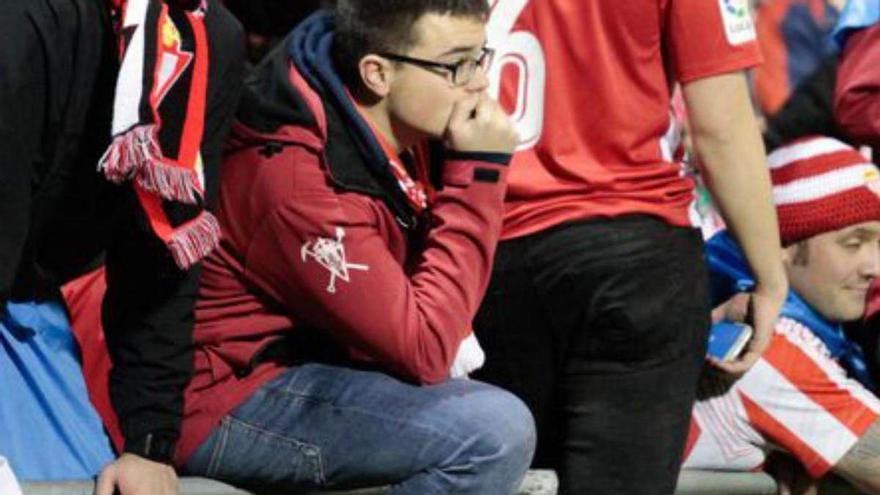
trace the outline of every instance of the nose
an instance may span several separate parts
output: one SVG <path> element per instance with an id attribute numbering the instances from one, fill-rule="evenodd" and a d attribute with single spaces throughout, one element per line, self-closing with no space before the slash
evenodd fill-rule
<path id="1" fill-rule="evenodd" d="M 874 278 L 880 275 L 880 243 L 871 243 L 871 249 L 868 249 L 865 257 L 860 266 L 861 274 L 866 277 Z"/>

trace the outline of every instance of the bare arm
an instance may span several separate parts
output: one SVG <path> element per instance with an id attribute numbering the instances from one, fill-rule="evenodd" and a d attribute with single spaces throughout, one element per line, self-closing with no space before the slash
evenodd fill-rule
<path id="1" fill-rule="evenodd" d="M 737 72 L 699 79 L 684 85 L 683 90 L 691 121 L 694 143 L 698 155 L 703 165 L 710 191 L 729 228 L 741 246 L 755 277 L 756 287 L 751 300 L 752 322 L 755 334 L 746 353 L 738 361 L 714 364 L 731 373 L 743 373 L 751 367 L 767 346 L 788 287 L 783 265 L 776 213 L 771 200 L 771 187 L 765 159 L 765 152 L 750 103 L 744 73 Z"/>
<path id="2" fill-rule="evenodd" d="M 834 466 L 834 471 L 852 484 L 864 493 L 876 495 L 880 494 L 880 420 L 874 422 L 868 430 L 841 460 Z"/>

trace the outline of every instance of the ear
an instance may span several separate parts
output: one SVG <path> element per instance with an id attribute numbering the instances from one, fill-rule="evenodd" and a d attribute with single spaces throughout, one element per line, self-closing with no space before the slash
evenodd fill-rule
<path id="1" fill-rule="evenodd" d="M 782 254 L 782 260 L 786 270 L 788 270 L 795 266 L 805 266 L 808 264 L 809 252 L 809 240 L 796 242 L 784 248 Z"/>
<path id="2" fill-rule="evenodd" d="M 795 245 L 790 245 L 782 249 L 782 260 L 784 264 L 789 265 L 791 262 L 794 256 L 793 250 L 797 248 Z"/>
<path id="3" fill-rule="evenodd" d="M 358 67 L 361 79 L 365 88 L 380 98 L 386 97 L 390 91 L 391 83 L 393 79 L 394 67 L 390 61 L 384 58 L 374 54 L 370 54 L 363 57 L 360 61 Z"/>

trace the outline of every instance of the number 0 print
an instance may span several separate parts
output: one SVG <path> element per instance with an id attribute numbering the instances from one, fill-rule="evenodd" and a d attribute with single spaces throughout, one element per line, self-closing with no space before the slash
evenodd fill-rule
<path id="1" fill-rule="evenodd" d="M 491 14 L 487 27 L 488 45 L 496 49 L 495 61 L 489 72 L 490 94 L 501 101 L 510 113 L 521 139 L 519 150 L 531 148 L 539 141 L 542 132 L 544 113 L 544 99 L 546 72 L 544 52 L 539 41 L 532 33 L 525 31 L 513 31 L 514 25 L 530 0 L 490 0 Z M 508 96 L 499 94 L 503 77 L 506 83 L 514 92 Z"/>

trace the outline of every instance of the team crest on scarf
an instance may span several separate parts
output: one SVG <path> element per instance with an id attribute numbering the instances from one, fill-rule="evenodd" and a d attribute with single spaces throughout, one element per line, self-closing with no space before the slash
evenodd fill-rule
<path id="1" fill-rule="evenodd" d="M 193 54 L 182 49 L 182 41 L 180 33 L 174 24 L 168 17 L 162 19 L 161 32 L 162 40 L 161 47 L 162 51 L 156 91 L 156 100 L 161 103 L 171 87 L 185 71 L 193 59 Z"/>
<path id="2" fill-rule="evenodd" d="M 313 241 L 306 242 L 301 249 L 301 257 L 304 264 L 310 258 L 329 271 L 331 275 L 327 288 L 328 293 L 335 294 L 337 290 L 336 284 L 337 278 L 345 282 L 350 282 L 350 270 L 368 271 L 370 266 L 362 264 L 348 263 L 344 244 L 345 230 L 341 227 L 336 227 L 336 239 L 320 237 Z"/>

